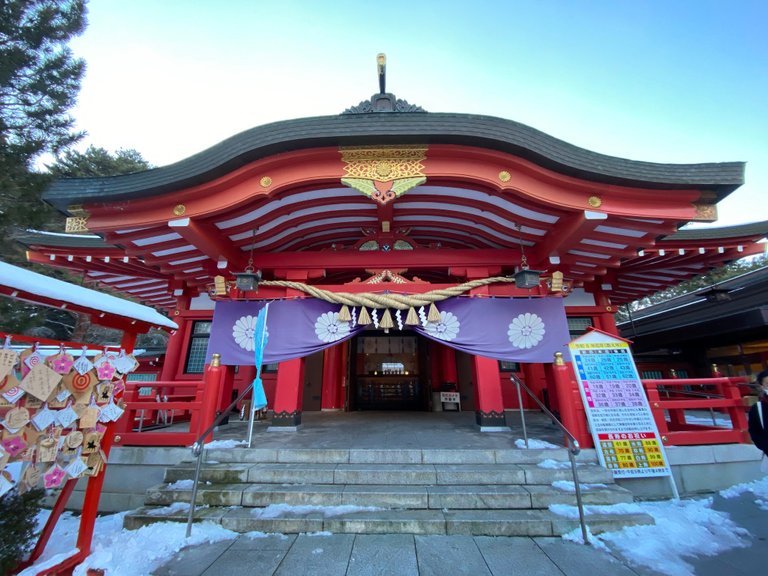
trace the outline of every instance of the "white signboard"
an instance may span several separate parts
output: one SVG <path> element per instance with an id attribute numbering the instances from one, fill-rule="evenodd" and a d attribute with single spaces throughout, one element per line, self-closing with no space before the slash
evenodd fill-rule
<path id="1" fill-rule="evenodd" d="M 645 477 L 671 475 L 663 445 L 627 342 L 600 331 L 592 331 L 570 342 L 571 358 L 600 463 L 611 471 L 616 478 Z"/>

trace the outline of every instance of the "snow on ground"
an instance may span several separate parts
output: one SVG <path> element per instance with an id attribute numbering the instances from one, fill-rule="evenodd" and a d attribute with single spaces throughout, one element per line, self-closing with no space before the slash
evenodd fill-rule
<path id="1" fill-rule="evenodd" d="M 564 491 L 575 493 L 575 483 L 572 481 L 567 481 L 563 480 L 561 481 L 555 481 L 550 484 L 555 488 Z M 579 483 L 580 489 L 585 491 L 587 490 L 601 488 L 607 488 L 607 485 L 603 483 Z"/>
<path id="2" fill-rule="evenodd" d="M 768 511 L 768 476 L 763 478 L 749 483 L 739 484 L 724 490 L 720 491 L 720 495 L 725 498 L 733 498 L 738 496 L 747 492 L 751 492 L 756 496 L 755 503 L 761 510 Z"/>
<path id="3" fill-rule="evenodd" d="M 585 506 L 586 515 L 601 513 L 647 513 L 655 519 L 655 525 L 627 527 L 622 530 L 589 537 L 596 548 L 609 549 L 633 565 L 645 567 L 670 576 L 693 576 L 692 567 L 686 560 L 696 556 L 712 556 L 730 549 L 749 546 L 750 534 L 731 520 L 727 514 L 712 509 L 712 498 L 621 504 L 610 506 Z M 133 576 L 150 573 L 168 561 L 183 547 L 236 538 L 238 534 L 211 523 L 194 524 L 190 540 L 185 539 L 186 524 L 182 523 L 161 522 L 132 531 L 121 529 L 126 512 L 97 518 L 92 554 L 74 572 L 75 576 L 85 576 L 87 568 L 102 568 L 111 576 Z M 79 519 L 70 513 L 64 513 L 46 550 L 37 565 L 20 573 L 24 576 L 36 574 L 45 563 L 50 566 L 70 553 L 75 545 Z M 284 514 L 322 513 L 325 517 L 354 512 L 378 510 L 371 507 L 347 506 L 322 507 L 276 505 L 254 512 L 265 517 L 278 517 Z M 761 480 L 734 486 L 719 493 L 723 498 L 733 498 L 750 491 L 755 497 L 755 504 L 768 511 L 768 477 Z M 550 509 L 556 513 L 574 518 L 579 517 L 575 506 L 553 505 Z M 581 542 L 581 530 L 576 530 L 562 537 L 567 540 Z M 49 513 L 45 511 L 39 515 L 38 524 L 41 529 Z M 254 532 L 246 535 L 252 538 L 267 537 L 264 533 Z M 327 531 L 313 534 L 327 537 Z"/>
<path id="4" fill-rule="evenodd" d="M 183 480 L 178 480 L 172 483 L 167 485 L 167 488 L 173 490 L 189 490 L 193 489 L 194 480 L 190 479 L 181 479 Z"/>
<path id="5" fill-rule="evenodd" d="M 546 469 L 561 469 L 570 468 L 570 461 L 557 461 L 550 459 L 545 459 L 537 464 L 538 467 Z"/>
<path id="6" fill-rule="evenodd" d="M 296 506 L 284 504 L 275 504 L 262 508 L 256 508 L 252 509 L 251 513 L 254 517 L 261 518 L 280 518 L 289 515 L 304 515 L 312 513 L 320 513 L 325 517 L 332 517 L 350 513 L 363 512 L 371 512 L 383 510 L 383 508 L 375 507 L 367 507 L 350 505 L 334 506 L 327 506 L 305 505 Z"/>
<path id="7" fill-rule="evenodd" d="M 218 525 L 206 522 L 194 524 L 189 540 L 185 538 L 186 523 L 160 522 L 131 531 L 122 529 L 123 519 L 127 512 L 97 517 L 91 555 L 73 571 L 74 576 L 85 576 L 88 568 L 101 568 L 110 576 L 130 576 L 147 575 L 164 564 L 183 547 L 236 538 L 240 534 L 225 529 Z M 49 543 L 39 561 L 34 565 L 21 572 L 18 576 L 34 576 L 45 566 L 51 567 L 70 556 L 75 550 L 79 518 L 66 511 L 59 520 Z M 45 510 L 38 515 L 38 527 L 42 528 L 49 515 L 49 511 Z"/>
<path id="8" fill-rule="evenodd" d="M 529 438 L 527 448 L 524 439 L 517 439 L 515 442 L 516 447 L 520 449 L 554 449 L 561 448 L 561 446 L 558 446 L 545 441 L 533 438 Z"/>
<path id="9" fill-rule="evenodd" d="M 749 546 L 749 532 L 731 521 L 727 513 L 716 511 L 711 508 L 712 498 L 621 504 L 610 506 L 585 506 L 586 515 L 594 513 L 647 513 L 655 519 L 655 525 L 632 526 L 615 532 L 606 532 L 589 538 L 600 548 L 608 547 L 633 565 L 648 568 L 669 576 L 694 576 L 693 569 L 686 559 L 698 556 L 714 556 L 730 549 Z M 552 505 L 550 511 L 573 518 L 579 518 L 576 506 Z M 580 528 L 562 537 L 567 540 L 581 542 Z"/>
<path id="10" fill-rule="evenodd" d="M 208 450 L 215 449 L 231 449 L 243 446 L 247 446 L 247 441 L 243 440 L 231 440 L 216 440 L 208 443 L 204 445 L 204 448 Z"/>
<path id="11" fill-rule="evenodd" d="M 151 509 L 146 511 L 146 514 L 152 516 L 166 516 L 175 514 L 181 512 L 188 513 L 191 505 L 187 502 L 174 502 L 169 505 L 164 507 Z"/>

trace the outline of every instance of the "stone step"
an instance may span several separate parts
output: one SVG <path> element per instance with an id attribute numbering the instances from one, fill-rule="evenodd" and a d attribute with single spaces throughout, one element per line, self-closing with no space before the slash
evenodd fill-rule
<path id="1" fill-rule="evenodd" d="M 580 527 L 577 519 L 557 515 L 547 510 L 462 510 L 454 511 L 432 510 L 380 510 L 346 511 L 336 514 L 321 510 L 303 509 L 299 511 L 285 510 L 278 514 L 270 514 L 261 509 L 235 508 L 206 508 L 196 512 L 195 521 L 207 520 L 237 532 L 293 533 L 326 531 L 333 533 L 376 534 L 390 533 L 423 534 L 449 534 L 497 536 L 558 536 Z M 589 514 L 586 520 L 592 533 L 617 530 L 627 526 L 654 523 L 648 514 L 629 514 Z M 129 529 L 135 529 L 148 524 L 164 521 L 186 522 L 188 511 L 181 509 L 166 511 L 143 508 L 125 516 L 124 526 Z"/>
<path id="2" fill-rule="evenodd" d="M 566 448 L 550 449 L 458 449 L 454 450 L 446 449 L 393 450 L 379 449 L 305 449 L 234 448 L 230 449 L 205 449 L 204 459 L 211 462 L 222 463 L 318 463 L 353 464 L 373 463 L 390 464 L 535 464 L 543 460 L 568 461 L 568 454 Z M 597 463 L 595 451 L 591 449 L 584 449 L 576 458 L 579 463 Z"/>
<path id="3" fill-rule="evenodd" d="M 198 485 L 197 505 L 263 507 L 275 504 L 284 504 L 292 506 L 338 506 L 347 505 L 410 509 L 545 509 L 554 504 L 575 504 L 575 492 L 555 488 L 550 485 L 463 485 L 445 486 L 346 485 L 338 484 L 289 485 L 263 484 L 203 484 Z M 599 504 L 603 505 L 632 502 L 631 492 L 614 485 L 598 487 L 582 483 L 582 495 L 584 504 Z M 176 502 L 190 502 L 191 488 L 159 485 L 147 490 L 146 505 L 166 506 Z"/>
<path id="4" fill-rule="evenodd" d="M 557 469 L 543 468 L 533 464 L 390 464 L 276 463 L 252 464 L 242 463 L 205 464 L 199 477 L 202 482 L 230 483 L 243 482 L 267 484 L 340 484 L 380 485 L 384 484 L 401 485 L 487 485 L 510 484 L 549 484 L 557 480 L 573 480 L 570 467 Z M 584 464 L 577 466 L 580 483 L 613 483 L 610 471 L 595 465 Z M 194 477 L 194 466 L 183 464 L 166 470 L 164 481 L 169 483 Z"/>

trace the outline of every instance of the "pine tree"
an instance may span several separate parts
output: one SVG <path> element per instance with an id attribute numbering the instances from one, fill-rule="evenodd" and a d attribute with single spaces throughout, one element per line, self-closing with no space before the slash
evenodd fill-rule
<path id="1" fill-rule="evenodd" d="M 75 103 L 85 68 L 85 62 L 75 57 L 67 44 L 72 38 L 82 33 L 86 24 L 85 0 L 14 0 L 0 2 L 0 234 L 4 239 L 0 256 L 6 260 L 19 260 L 20 254 L 12 240 L 15 233 L 29 227 L 43 227 L 53 216 L 52 210 L 40 201 L 40 195 L 50 177 L 33 171 L 34 161 L 45 153 L 58 153 L 81 138 L 83 134 L 73 131 L 74 121 L 68 112 Z"/>

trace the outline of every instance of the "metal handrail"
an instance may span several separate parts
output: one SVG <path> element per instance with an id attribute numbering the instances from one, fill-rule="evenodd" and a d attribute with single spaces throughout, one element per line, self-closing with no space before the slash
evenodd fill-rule
<path id="1" fill-rule="evenodd" d="M 511 374 L 509 379 L 515 384 L 517 391 L 521 420 L 526 448 L 529 448 L 528 438 L 523 407 L 521 389 L 522 388 L 565 434 L 568 442 L 568 454 L 572 472 L 575 488 L 575 492 L 583 541 L 587 545 L 591 545 L 588 535 L 581 492 L 575 460 L 575 456 L 579 454 L 581 449 L 577 440 L 555 415 L 546 407 L 530 389 L 513 374 Z"/>
<path id="2" fill-rule="evenodd" d="M 198 438 L 191 446 L 192 452 L 197 458 L 192 493 L 186 531 L 186 538 L 190 538 L 196 503 L 196 498 L 198 490 L 199 477 L 202 463 L 202 457 L 204 453 L 203 446 L 203 441 L 221 422 L 224 418 L 230 414 L 232 410 L 253 388 L 254 382 L 251 382 L 229 406 L 217 415 L 213 422 Z"/>

